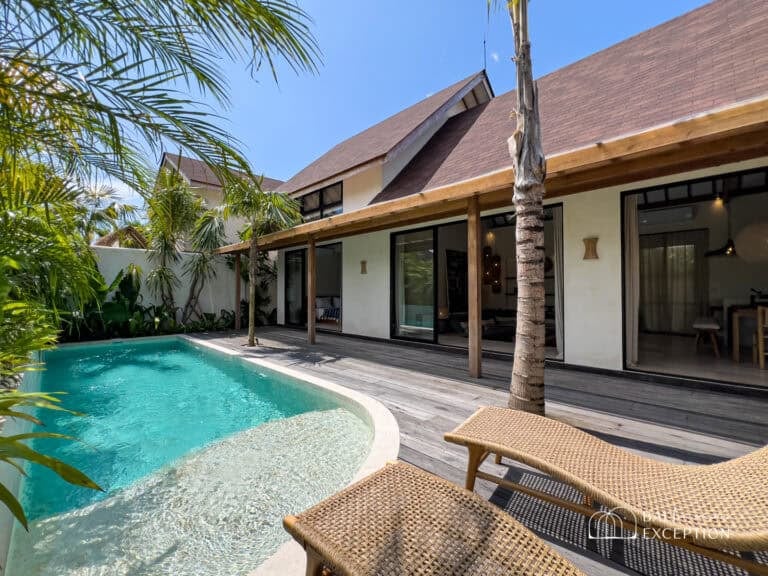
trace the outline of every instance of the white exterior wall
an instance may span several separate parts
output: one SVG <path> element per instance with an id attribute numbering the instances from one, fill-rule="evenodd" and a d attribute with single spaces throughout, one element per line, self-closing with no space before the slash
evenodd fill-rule
<path id="1" fill-rule="evenodd" d="M 342 317 L 342 331 L 348 334 L 361 335 L 380 338 L 390 338 L 390 231 L 381 231 L 343 239 L 342 300 L 343 304 Z M 367 274 L 361 274 L 361 263 L 366 260 Z"/>
<path id="2" fill-rule="evenodd" d="M 563 198 L 564 292 L 564 362 L 573 364 L 610 369 L 622 369 L 622 308 L 621 277 L 620 194 L 611 190 L 588 192 Z M 583 260 L 584 252 L 583 237 L 598 236 L 598 260 Z"/>
<path id="3" fill-rule="evenodd" d="M 367 206 L 370 202 L 382 189 L 382 164 L 375 164 L 363 170 L 348 177 L 343 180 L 343 212 L 346 213 Z"/>
<path id="4" fill-rule="evenodd" d="M 591 191 L 548 200 L 547 204 L 563 203 L 564 275 L 564 361 L 570 364 L 616 370 L 623 369 L 623 324 L 621 200 L 622 192 L 673 182 L 756 168 L 768 165 L 768 157 L 753 160 Z M 344 333 L 381 338 L 390 338 L 390 234 L 396 231 L 461 220 L 457 218 L 343 238 L 343 328 Z M 278 324 L 284 321 L 283 282 L 284 254 L 281 250 L 278 280 Z M 598 260 L 583 260 L 584 250 L 583 238 L 598 236 Z M 367 275 L 360 274 L 360 260 L 367 260 Z M 501 212 L 506 209 L 499 209 L 487 213 Z M 345 212 L 346 208 L 346 185 L 345 181 Z"/>
<path id="5" fill-rule="evenodd" d="M 111 283 L 120 271 L 125 269 L 131 263 L 138 265 L 142 269 L 141 280 L 141 285 L 142 306 L 160 304 L 160 299 L 150 291 L 147 285 L 147 276 L 155 266 L 147 259 L 148 251 L 139 249 L 103 247 L 94 246 L 92 248 L 96 256 L 98 267 L 107 284 Z M 222 257 L 217 266 L 217 274 L 215 278 L 207 282 L 200 296 L 200 304 L 203 312 L 219 314 L 222 309 L 235 310 L 235 277 L 234 270 L 228 267 Z M 192 254 L 184 253 L 179 263 L 174 266 L 174 270 L 181 281 L 181 286 L 174 291 L 174 297 L 176 305 L 183 308 L 188 296 L 189 284 L 182 272 L 184 263 L 190 258 Z M 243 285 L 241 295 L 247 296 L 246 287 Z"/>

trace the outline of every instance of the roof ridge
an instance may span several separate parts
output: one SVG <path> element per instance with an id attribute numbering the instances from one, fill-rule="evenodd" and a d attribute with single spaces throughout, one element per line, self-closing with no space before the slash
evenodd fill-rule
<path id="1" fill-rule="evenodd" d="M 344 139 L 316 158 L 279 187 L 279 191 L 292 194 L 323 182 L 345 172 L 383 157 L 433 116 L 453 94 L 457 93 L 486 71 L 480 70 L 438 91 Z M 347 156 L 332 162 L 334 155 L 345 154 Z M 388 132 L 393 134 L 381 133 L 388 124 L 393 124 Z M 368 146 L 358 146 L 351 148 L 354 141 Z M 418 116 L 409 123 L 408 114 Z M 323 160 L 331 166 L 322 166 Z"/>

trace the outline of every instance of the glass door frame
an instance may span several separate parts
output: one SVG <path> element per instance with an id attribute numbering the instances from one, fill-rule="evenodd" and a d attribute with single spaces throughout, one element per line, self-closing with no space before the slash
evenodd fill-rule
<path id="1" fill-rule="evenodd" d="M 298 248 L 300 249 L 288 250 L 285 253 L 285 259 L 284 296 L 285 306 L 284 325 L 294 327 L 307 327 L 307 321 L 307 248 Z M 304 323 L 293 323 L 289 321 L 289 302 L 288 293 L 289 289 L 288 276 L 288 255 L 300 252 L 302 261 L 301 288 L 302 310 L 304 310 Z"/>
<path id="2" fill-rule="evenodd" d="M 432 225 L 423 227 L 392 232 L 390 236 L 390 338 L 399 340 L 424 343 L 438 344 L 438 269 L 438 225 Z M 433 299 L 432 300 L 433 312 L 432 339 L 426 339 L 397 335 L 397 316 L 396 287 L 397 275 L 396 271 L 397 263 L 397 254 L 396 247 L 397 237 L 401 235 L 421 232 L 431 230 L 432 236 Z"/>

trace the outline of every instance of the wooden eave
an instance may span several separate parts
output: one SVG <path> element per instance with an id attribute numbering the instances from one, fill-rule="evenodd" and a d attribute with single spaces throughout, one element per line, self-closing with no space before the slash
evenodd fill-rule
<path id="1" fill-rule="evenodd" d="M 657 177 L 768 155 L 768 96 L 659 126 L 647 130 L 549 156 L 547 161 L 546 198 L 552 198 Z M 309 238 L 321 241 L 465 214 L 469 200 L 477 195 L 482 211 L 510 205 L 514 176 L 513 169 L 509 167 L 477 177 L 301 225 L 259 238 L 258 245 L 261 250 L 271 250 L 306 244 Z M 242 242 L 221 248 L 218 252 L 223 254 L 247 251 L 251 242 Z"/>

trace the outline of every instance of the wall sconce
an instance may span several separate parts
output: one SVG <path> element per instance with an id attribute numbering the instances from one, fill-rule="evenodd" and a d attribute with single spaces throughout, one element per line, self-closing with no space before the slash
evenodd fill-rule
<path id="1" fill-rule="evenodd" d="M 597 247 L 598 237 L 589 237 L 583 239 L 585 250 L 583 259 L 586 260 L 599 259 L 597 251 Z"/>
<path id="2" fill-rule="evenodd" d="M 360 274 L 367 274 L 367 261 L 365 260 L 361 260 L 360 263 Z"/>

